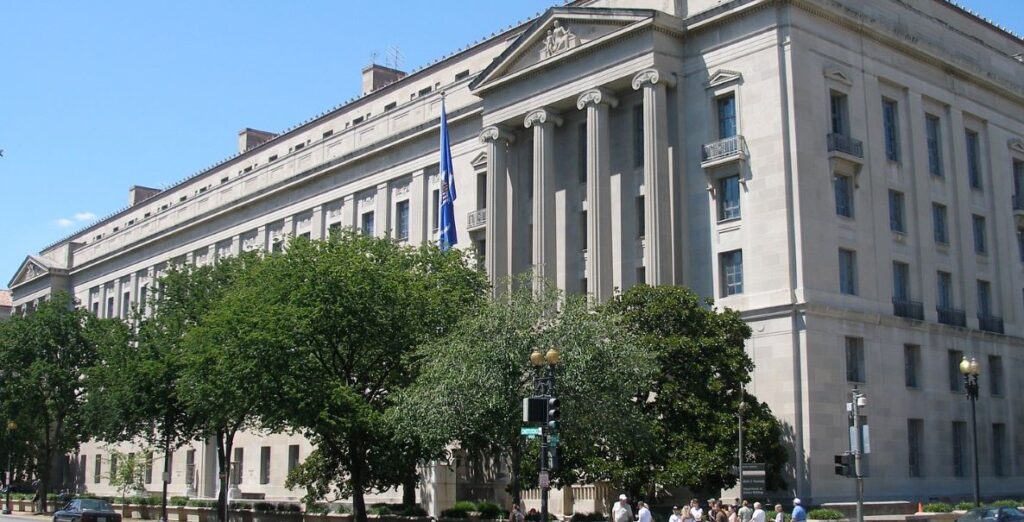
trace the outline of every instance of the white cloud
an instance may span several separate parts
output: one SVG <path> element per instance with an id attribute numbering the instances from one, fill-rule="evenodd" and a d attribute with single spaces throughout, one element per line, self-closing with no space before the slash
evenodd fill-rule
<path id="1" fill-rule="evenodd" d="M 90 222 L 96 219 L 97 217 L 94 213 L 86 211 L 75 213 L 71 218 L 63 217 L 54 220 L 54 224 L 61 228 L 68 228 L 76 224 L 80 224 L 86 222 Z"/>
<path id="2" fill-rule="evenodd" d="M 74 221 L 70 219 L 64 218 L 60 218 L 53 221 L 57 226 L 63 228 L 67 228 L 73 225 Z"/>
<path id="3" fill-rule="evenodd" d="M 91 212 L 79 212 L 74 215 L 75 220 L 80 222 L 85 221 L 90 221 L 96 219 L 97 216 Z"/>

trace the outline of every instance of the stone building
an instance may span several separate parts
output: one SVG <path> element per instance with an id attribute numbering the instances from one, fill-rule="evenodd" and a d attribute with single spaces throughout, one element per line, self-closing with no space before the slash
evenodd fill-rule
<path id="1" fill-rule="evenodd" d="M 4 289 L 0 289 L 0 320 L 3 320 L 7 318 L 11 315 L 13 304 L 11 291 Z"/>
<path id="2" fill-rule="evenodd" d="M 463 248 L 476 248 L 494 280 L 535 267 L 568 292 L 589 292 L 601 301 L 639 282 L 684 285 L 742 312 L 754 331 L 747 347 L 757 366 L 750 389 L 781 418 L 790 452 L 789 491 L 813 503 L 852 499 L 854 483 L 833 473 L 833 456 L 847 449 L 847 393 L 855 383 L 867 395 L 871 448 L 866 494 L 872 500 L 968 496 L 971 489 L 970 416 L 956 367 L 964 356 L 977 358 L 982 368 L 978 429 L 983 493 L 992 497 L 1024 493 L 1024 353 L 1024 221 L 1024 40 L 948 1 L 930 0 L 577 0 L 408 74 L 374 65 L 363 70 L 364 94 L 279 134 L 246 129 L 240 133 L 238 153 L 163 190 L 134 187 L 129 206 L 27 258 L 11 282 L 16 310 L 24 311 L 56 289 L 65 289 L 100 317 L 124 316 L 131 304 L 144 303 L 150 284 L 172 263 L 205 263 L 246 250 L 282 248 L 289 236 L 323 237 L 336 227 L 351 227 L 414 244 L 435 239 L 438 207 L 438 124 L 442 92 L 446 93 L 459 198 L 455 203 Z M 232 478 L 241 493 L 279 499 L 300 495 L 283 487 L 285 473 L 311 449 L 297 437 L 240 435 Z M 456 499 L 498 495 L 502 475 L 482 477 L 464 464 L 428 470 L 421 497 L 433 513 Z M 218 480 L 211 446 L 198 442 L 174 454 L 171 491 L 212 495 Z M 86 489 L 106 493 L 104 447 L 90 442 L 76 455 Z M 557 510 L 592 510 L 602 497 L 591 486 L 566 495 Z"/>

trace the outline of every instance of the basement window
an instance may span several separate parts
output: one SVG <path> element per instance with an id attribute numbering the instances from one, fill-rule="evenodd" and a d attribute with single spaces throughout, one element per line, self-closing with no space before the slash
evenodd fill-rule
<path id="1" fill-rule="evenodd" d="M 466 78 L 469 76 L 470 72 L 469 70 L 465 70 L 460 72 L 455 75 L 455 81 L 458 81 Z"/>

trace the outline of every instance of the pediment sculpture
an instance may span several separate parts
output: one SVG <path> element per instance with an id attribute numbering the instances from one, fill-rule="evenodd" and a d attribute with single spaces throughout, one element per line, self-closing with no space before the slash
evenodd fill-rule
<path id="1" fill-rule="evenodd" d="M 541 47 L 540 58 L 545 59 L 573 48 L 577 45 L 578 41 L 577 37 L 557 20 L 554 20 L 552 28 L 548 30 Z"/>

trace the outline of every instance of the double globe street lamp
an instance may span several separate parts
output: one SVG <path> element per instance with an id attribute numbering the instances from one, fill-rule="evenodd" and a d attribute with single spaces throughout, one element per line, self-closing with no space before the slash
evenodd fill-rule
<path id="1" fill-rule="evenodd" d="M 980 507 L 980 484 L 978 454 L 978 444 L 976 414 L 976 404 L 979 394 L 978 378 L 980 373 L 980 365 L 974 357 L 969 360 L 965 356 L 958 367 L 963 376 L 966 396 L 971 404 L 971 412 L 973 447 L 974 500 L 976 507 Z"/>
<path id="2" fill-rule="evenodd" d="M 12 420 L 7 422 L 7 432 L 8 436 L 7 453 L 7 467 L 6 490 L 5 506 L 0 512 L 0 514 L 8 515 L 11 514 L 11 490 L 13 479 L 12 459 L 13 449 L 13 443 L 14 439 L 13 434 L 16 429 L 16 422 Z"/>
<path id="3" fill-rule="evenodd" d="M 558 420 L 560 416 L 558 399 L 554 396 L 555 392 L 555 377 L 554 368 L 560 361 L 560 352 L 552 346 L 546 353 L 537 348 L 533 350 L 529 358 L 530 363 L 538 372 L 543 368 L 543 373 L 535 377 L 535 398 L 541 399 L 546 405 L 544 412 L 545 424 L 541 431 L 540 479 L 539 484 L 541 491 L 541 521 L 548 521 L 548 491 L 550 487 L 549 468 L 549 450 L 551 455 L 552 468 L 557 468 Z"/>

